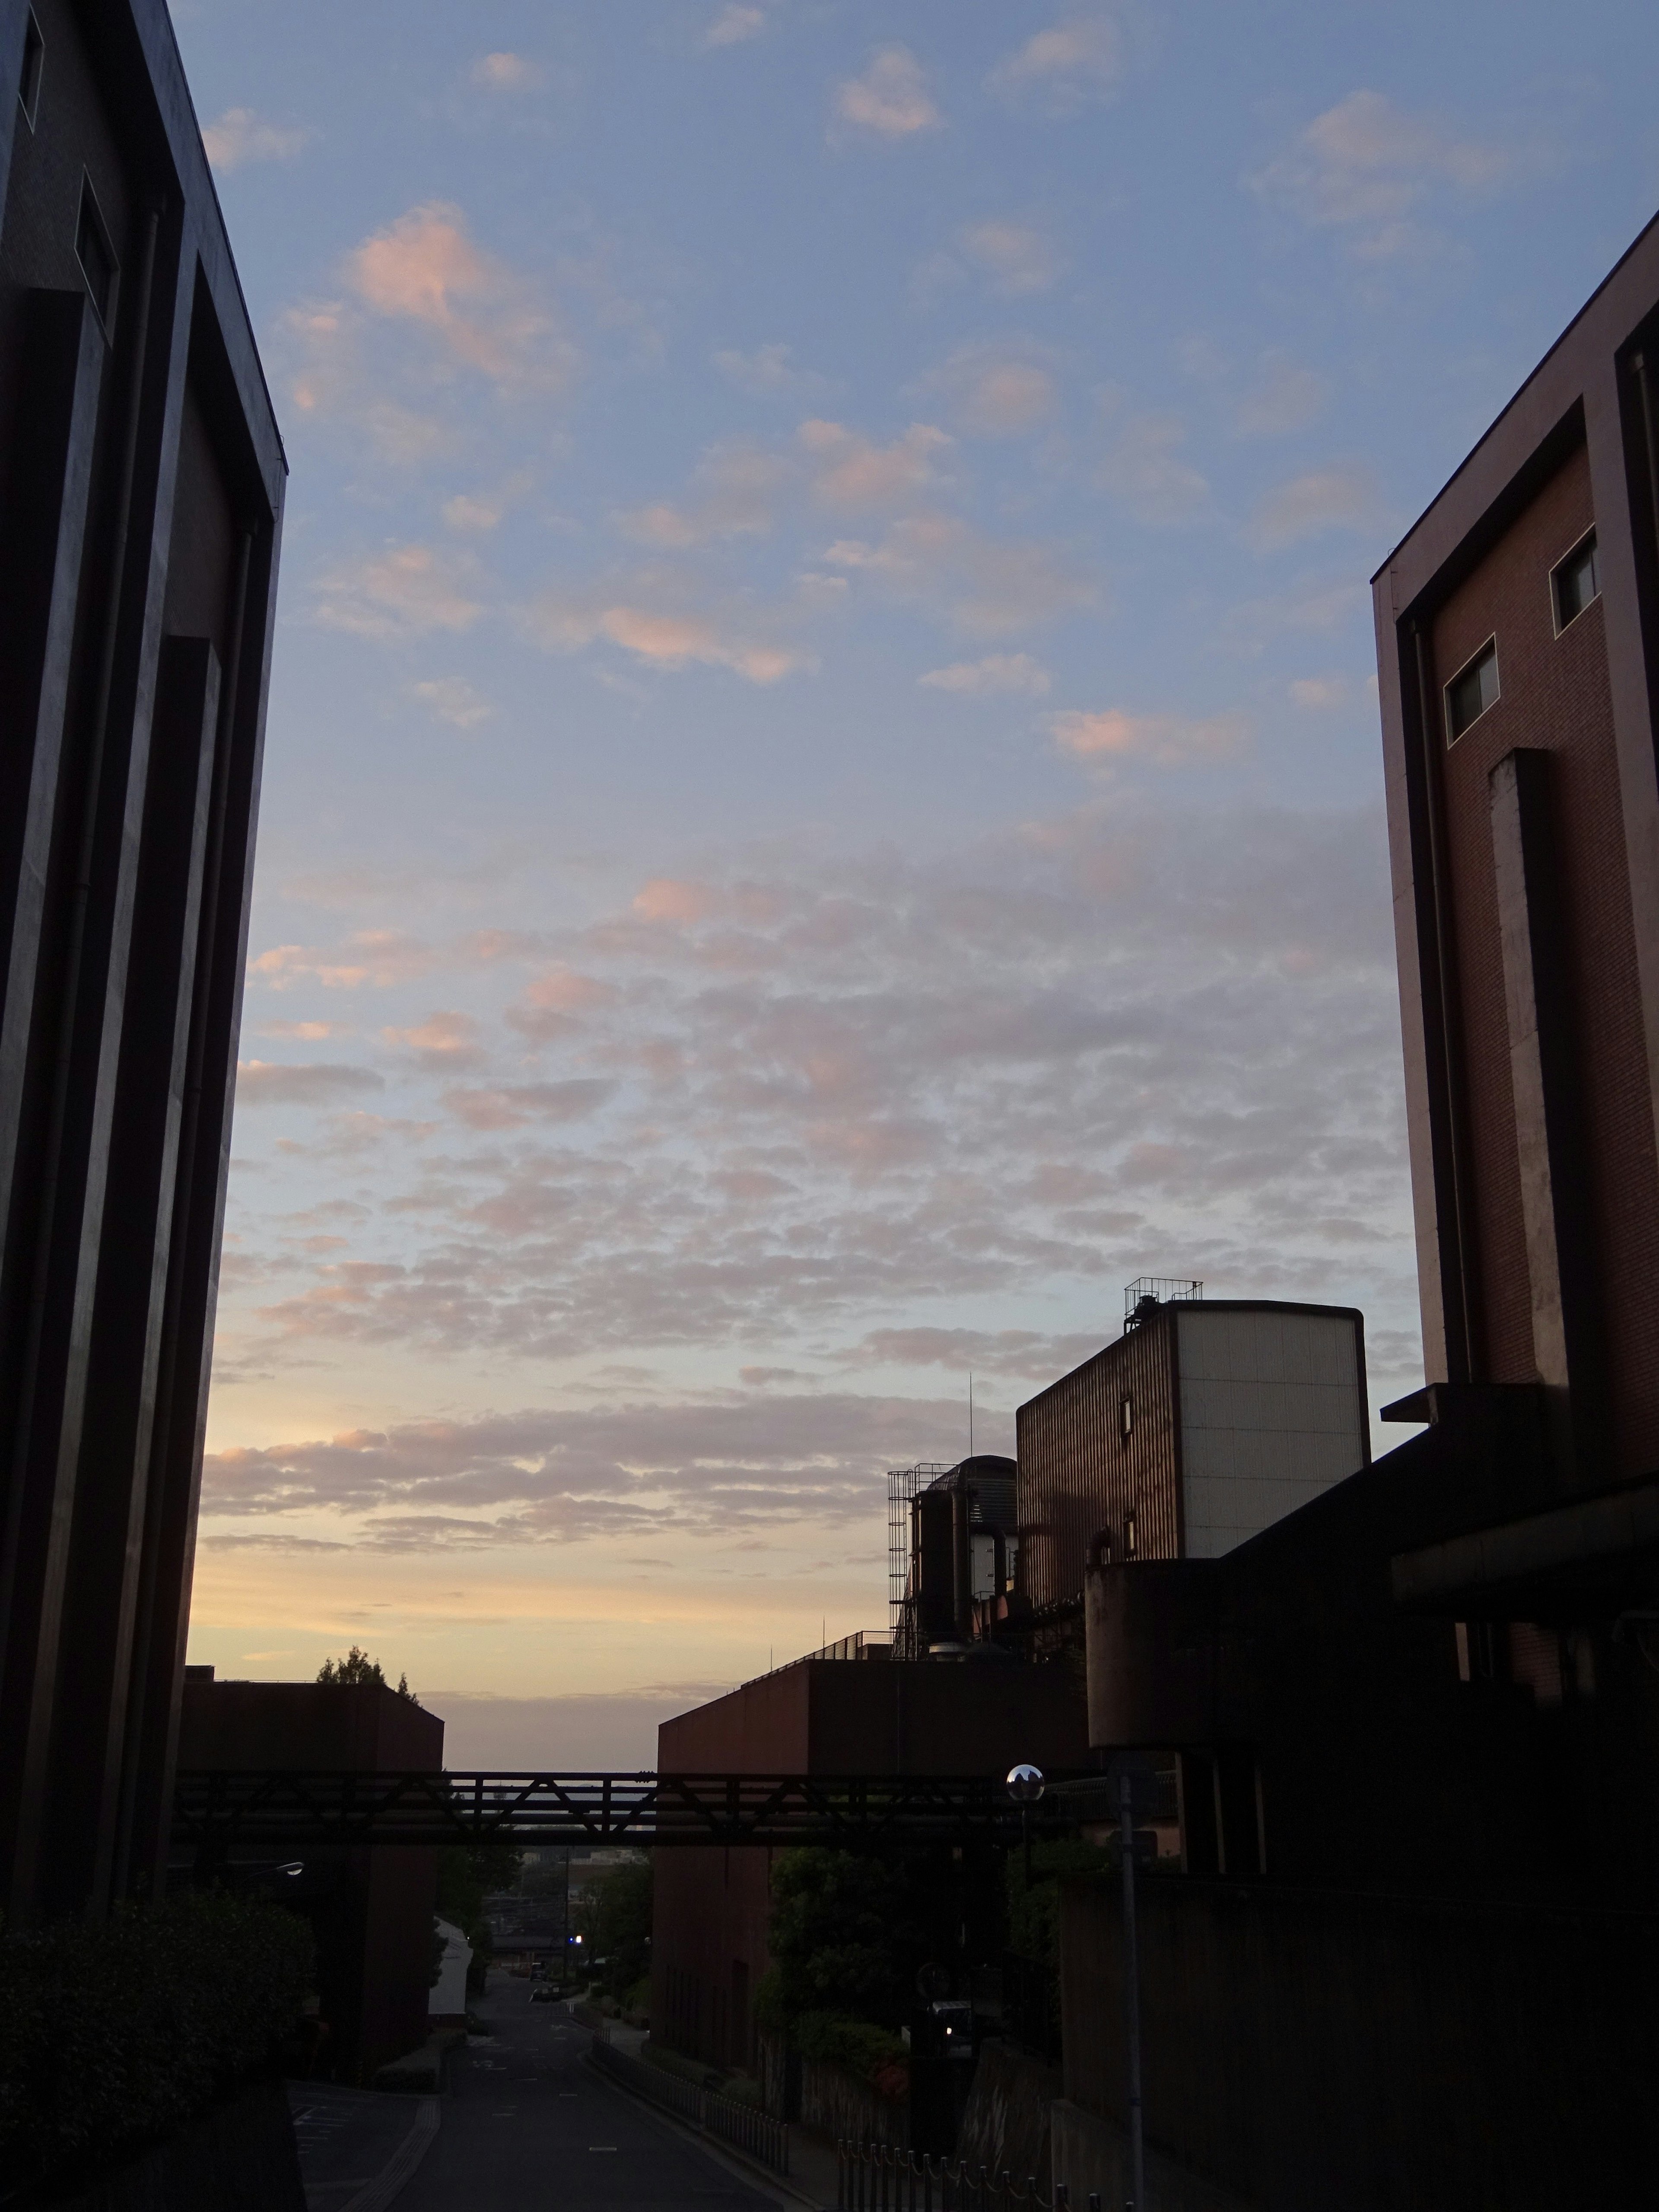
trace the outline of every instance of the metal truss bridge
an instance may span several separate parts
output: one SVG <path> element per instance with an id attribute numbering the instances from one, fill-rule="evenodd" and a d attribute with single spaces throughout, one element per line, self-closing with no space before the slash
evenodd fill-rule
<path id="1" fill-rule="evenodd" d="M 749 1847 L 818 1844 L 854 1850 L 939 1844 L 1005 1845 L 1068 1832 L 1079 1816 L 1063 1790 L 1024 1809 L 1012 1802 L 1001 1780 L 986 1777 L 837 1777 L 487 1772 L 264 1771 L 181 1771 L 177 1778 L 173 1833 L 175 1848 L 278 1854 L 325 1846 L 559 1845 Z"/>

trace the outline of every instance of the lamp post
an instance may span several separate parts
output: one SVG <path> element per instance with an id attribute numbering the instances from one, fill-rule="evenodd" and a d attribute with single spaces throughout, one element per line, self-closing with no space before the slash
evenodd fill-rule
<path id="1" fill-rule="evenodd" d="M 1121 1755 L 1114 1763 L 1109 1779 L 1115 1780 L 1120 1827 L 1123 1912 L 1123 1964 L 1132 2193 L 1127 2212 L 1146 2212 L 1140 2020 L 1134 1867 L 1134 1814 L 1148 1807 L 1153 1779 L 1148 1762 L 1135 1753 Z"/>
<path id="2" fill-rule="evenodd" d="M 1011 1769 L 1005 1780 L 1010 1798 L 1021 1808 L 1025 1883 L 1029 1891 L 1031 1876 L 1030 1846 L 1029 1831 L 1029 1808 L 1042 1798 L 1045 1784 L 1041 1769 L 1029 1763 L 1021 1763 Z"/>

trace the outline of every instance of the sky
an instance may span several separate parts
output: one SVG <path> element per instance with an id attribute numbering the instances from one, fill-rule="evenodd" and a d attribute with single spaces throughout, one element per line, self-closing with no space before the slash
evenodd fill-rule
<path id="1" fill-rule="evenodd" d="M 977 1448 L 1012 1450 L 1014 1407 L 1120 1331 L 1124 1285 L 1144 1274 L 1364 1310 L 1373 1409 L 1421 1379 L 1368 577 L 1656 208 L 1659 11 L 1604 0 L 1399 1 L 1239 0 L 611 0 L 609 5 L 175 0 L 174 20 L 291 464 L 191 1656 L 234 1676 L 291 1680 L 357 1641 L 445 1715 L 455 1764 L 649 1765 L 656 1720 L 833 1637 L 885 1623 L 885 1468 L 957 1458 Z"/>

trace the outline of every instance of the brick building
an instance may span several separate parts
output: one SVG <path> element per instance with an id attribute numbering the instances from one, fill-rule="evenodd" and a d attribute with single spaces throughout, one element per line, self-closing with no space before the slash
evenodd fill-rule
<path id="1" fill-rule="evenodd" d="M 660 1725 L 657 1767 L 664 1773 L 1000 1775 L 1022 1759 L 1056 1772 L 1080 1768 L 1087 1759 L 1081 1685 L 1068 1670 L 997 1660 L 908 1662 L 890 1658 L 884 1643 L 862 1647 L 856 1638 L 835 1649 L 862 1656 L 806 1656 Z M 771 1850 L 679 1847 L 655 1854 L 651 2014 L 654 2037 L 709 2063 L 745 2069 L 756 2063 L 755 1992 L 769 1961 L 767 1941 Z"/>
<path id="2" fill-rule="evenodd" d="M 1365 1464 L 1370 1455 L 1362 1317 L 1355 1310 L 1268 1301 L 1203 1300 L 1200 1285 L 1165 1285 L 1163 1298 L 1139 1284 L 1129 1285 L 1124 1334 L 1017 1410 L 1021 1594 L 1037 1612 L 1079 1602 L 1090 1556 L 1151 1559 L 1218 1556 Z"/>
<path id="3" fill-rule="evenodd" d="M 438 1854 L 429 1848 L 402 1846 L 392 1849 L 311 1848 L 276 1887 L 282 1901 L 310 1918 L 316 1939 L 321 2018 L 328 2031 L 317 2055 L 319 2068 L 334 2079 L 366 2086 L 378 2067 L 418 2047 L 427 2039 Z M 191 1667 L 185 1680 L 178 1754 L 181 1769 L 228 1772 L 275 1769 L 318 1772 L 435 1772 L 442 1768 L 444 1723 L 413 1700 L 383 1686 L 217 1680 L 210 1666 Z M 271 1881 L 267 1869 L 247 1863 L 241 1878 Z"/>

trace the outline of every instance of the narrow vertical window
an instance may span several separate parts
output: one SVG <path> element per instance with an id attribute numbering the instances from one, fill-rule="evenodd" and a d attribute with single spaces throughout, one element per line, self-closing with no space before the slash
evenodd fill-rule
<path id="1" fill-rule="evenodd" d="M 1137 1540 L 1135 1514 L 1132 1511 L 1126 1516 L 1125 1528 L 1125 1557 L 1132 1559 L 1137 1556 Z"/>
<path id="2" fill-rule="evenodd" d="M 93 302 L 106 336 L 112 334 L 118 264 L 88 177 L 83 177 L 76 242 L 76 255 Z"/>
<path id="3" fill-rule="evenodd" d="M 1556 634 L 1559 635 L 1601 595 L 1595 532 L 1592 530 L 1552 571 L 1552 594 Z"/>
<path id="4" fill-rule="evenodd" d="M 1495 639 L 1489 640 L 1445 687 L 1447 741 L 1451 745 L 1497 702 L 1500 695 Z"/>
<path id="5" fill-rule="evenodd" d="M 1121 1400 L 1120 1414 L 1120 1439 L 1127 1443 L 1132 1434 L 1133 1424 L 1133 1400 L 1126 1395 Z"/>
<path id="6" fill-rule="evenodd" d="M 44 62 L 44 40 L 33 9 L 26 10 L 24 33 L 24 50 L 19 81 L 19 99 L 24 117 L 32 131 L 35 128 Z"/>

